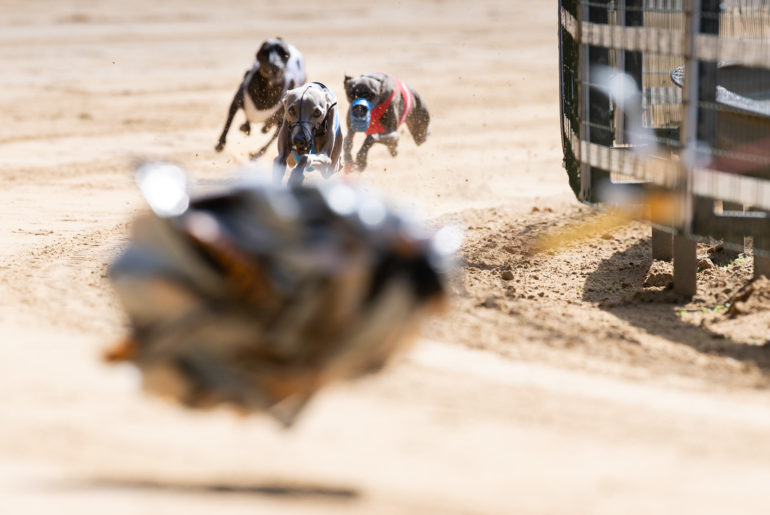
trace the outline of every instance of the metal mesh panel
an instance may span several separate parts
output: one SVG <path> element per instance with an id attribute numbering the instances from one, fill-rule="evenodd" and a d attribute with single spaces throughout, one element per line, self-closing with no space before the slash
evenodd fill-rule
<path id="1" fill-rule="evenodd" d="M 562 0 L 559 5 L 561 57 L 562 129 L 565 163 L 573 190 L 581 201 L 594 205 L 623 201 L 645 205 L 652 194 L 666 193 L 671 205 L 666 218 L 652 221 L 685 236 L 715 236 L 742 247 L 744 234 L 753 237 L 760 254 L 770 246 L 770 0 Z M 649 213 L 649 206 L 638 212 Z"/>
<path id="2" fill-rule="evenodd" d="M 664 52 L 647 52 L 643 54 L 642 79 L 644 127 L 656 128 L 678 129 L 682 121 L 682 102 L 681 89 L 672 84 L 671 72 L 676 66 L 681 65 L 682 55 Z M 681 7 L 681 1 L 678 5 L 640 10 L 644 21 L 643 27 L 647 30 L 659 30 L 669 34 L 681 33 L 684 29 L 684 14 Z M 666 144 L 678 144 L 678 140 L 672 138 L 676 133 L 670 133 Z M 622 49 L 616 53 L 623 54 Z"/>

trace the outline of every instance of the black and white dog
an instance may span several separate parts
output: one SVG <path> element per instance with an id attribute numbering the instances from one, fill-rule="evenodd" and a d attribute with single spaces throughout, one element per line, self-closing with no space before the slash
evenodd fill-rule
<path id="1" fill-rule="evenodd" d="M 341 162 L 342 144 L 343 140 L 336 97 L 327 86 L 319 82 L 311 82 L 287 92 L 283 99 L 284 113 L 283 121 L 280 128 L 277 145 L 279 153 L 274 161 L 273 174 L 275 182 L 281 183 L 288 163 L 294 166 L 288 181 L 291 186 L 302 184 L 305 172 L 318 169 L 325 179 L 340 170 Z"/>
<path id="2" fill-rule="evenodd" d="M 381 143 L 387 146 L 392 156 L 396 156 L 399 137 L 398 128 L 405 122 L 416 144 L 420 145 L 426 141 L 429 131 L 430 116 L 427 108 L 417 92 L 407 86 L 392 75 L 384 73 L 368 73 L 355 77 L 345 76 L 344 87 L 350 105 L 347 120 L 348 132 L 344 140 L 344 156 L 346 167 L 353 164 L 360 172 L 365 169 L 367 162 L 367 154 L 374 143 Z M 354 132 L 365 132 L 366 137 L 354 163 L 351 155 Z"/>
<path id="3" fill-rule="evenodd" d="M 252 123 L 264 123 L 261 133 L 267 133 L 273 125 L 278 127 L 268 143 L 257 152 L 249 155 L 253 159 L 261 157 L 277 136 L 283 114 L 282 98 L 286 92 L 304 84 L 306 80 L 304 57 L 293 45 L 287 43 L 279 37 L 266 40 L 261 46 L 256 55 L 256 60 L 252 68 L 247 71 L 241 84 L 236 92 L 229 109 L 229 113 L 218 143 L 215 148 L 218 152 L 224 149 L 229 128 L 237 111 L 242 108 L 248 120 L 239 129 L 249 135 Z"/>

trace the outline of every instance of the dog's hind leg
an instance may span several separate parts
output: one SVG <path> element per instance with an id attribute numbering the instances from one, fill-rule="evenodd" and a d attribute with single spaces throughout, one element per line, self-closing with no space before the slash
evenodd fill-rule
<path id="1" fill-rule="evenodd" d="M 385 145 L 389 149 L 391 156 L 396 157 L 398 152 L 397 149 L 398 142 L 400 137 L 397 131 L 392 131 L 392 132 L 380 134 L 373 135 L 376 143 L 380 143 Z"/>
<path id="2" fill-rule="evenodd" d="M 277 125 L 280 127 L 283 117 L 283 106 L 282 106 L 277 110 L 265 120 L 264 124 L 261 130 L 262 133 L 267 133 L 273 125 Z"/>
<path id="3" fill-rule="evenodd" d="M 245 133 L 246 135 L 250 135 L 250 123 L 247 119 L 239 128 L 240 131 Z"/>
<path id="4" fill-rule="evenodd" d="M 273 142 L 277 138 L 280 131 L 280 126 L 279 126 L 265 145 L 258 150 L 257 152 L 249 154 L 249 158 L 252 160 L 258 159 L 264 155 L 267 151 L 270 146 Z"/>
<path id="5" fill-rule="evenodd" d="M 425 142 L 430 133 L 429 129 L 430 117 L 428 110 L 418 93 L 410 89 L 414 99 L 414 106 L 411 112 L 407 117 L 406 122 L 408 128 L 415 142 L 418 146 Z"/>

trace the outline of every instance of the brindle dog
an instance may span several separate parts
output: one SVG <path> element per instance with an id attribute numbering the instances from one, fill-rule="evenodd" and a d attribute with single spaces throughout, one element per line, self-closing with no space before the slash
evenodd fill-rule
<path id="1" fill-rule="evenodd" d="M 231 103 L 227 119 L 215 150 L 219 152 L 223 150 L 226 144 L 226 137 L 234 117 L 239 109 L 243 109 L 247 119 L 239 129 L 248 135 L 251 130 L 251 123 L 264 123 L 261 132 L 266 133 L 275 125 L 276 130 L 268 142 L 258 151 L 249 155 L 253 160 L 262 156 L 277 136 L 283 114 L 282 98 L 286 92 L 302 85 L 306 80 L 304 59 L 301 53 L 292 45 L 279 38 L 271 38 L 263 43 L 256 55 L 256 60 L 252 68 L 248 70 Z"/>
<path id="2" fill-rule="evenodd" d="M 348 131 L 343 144 L 346 167 L 350 166 L 362 171 L 366 168 L 368 152 L 374 143 L 381 143 L 387 146 L 392 156 L 396 156 L 399 137 L 398 128 L 405 122 L 416 144 L 420 145 L 425 142 L 429 133 L 430 116 L 425 104 L 417 92 L 404 84 L 392 75 L 384 73 L 367 73 L 356 77 L 345 76 L 344 84 L 346 93 L 350 106 L 347 122 Z M 366 136 L 354 162 L 352 156 L 353 137 L 355 132 L 365 132 Z"/>

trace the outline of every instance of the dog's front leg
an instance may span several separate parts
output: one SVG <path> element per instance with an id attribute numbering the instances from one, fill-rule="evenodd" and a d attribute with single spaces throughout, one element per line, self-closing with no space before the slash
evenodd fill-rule
<path id="1" fill-rule="evenodd" d="M 287 160 L 291 151 L 289 140 L 289 135 L 288 124 L 284 121 L 281 125 L 278 131 L 278 142 L 277 140 L 278 155 L 275 159 L 273 165 L 273 181 L 277 184 L 281 184 L 287 165 Z"/>
<path id="2" fill-rule="evenodd" d="M 322 154 L 307 155 L 307 167 L 319 170 L 323 177 L 327 179 L 336 172 L 330 157 Z"/>
<path id="3" fill-rule="evenodd" d="M 368 152 L 371 148 L 375 142 L 375 138 L 371 135 L 367 135 L 362 145 L 357 154 L 356 161 L 356 166 L 359 171 L 363 171 L 366 167 L 367 163 L 367 158 Z"/>
<path id="4" fill-rule="evenodd" d="M 273 182 L 277 184 L 281 184 L 284 175 L 287 167 L 286 162 L 286 158 L 279 155 L 273 162 Z"/>
<path id="5" fill-rule="evenodd" d="M 348 131 L 345 135 L 343 139 L 344 164 L 347 169 L 353 166 L 352 150 L 353 144 L 354 132 L 350 129 L 350 125 L 348 122 Z"/>
<path id="6" fill-rule="evenodd" d="M 226 144 L 226 137 L 236 112 L 243 107 L 243 92 L 242 88 L 239 88 L 236 93 L 231 103 L 226 121 L 218 142 L 215 148 L 216 152 L 221 152 L 224 148 Z"/>
<path id="7" fill-rule="evenodd" d="M 309 162 L 308 155 L 303 155 L 300 159 L 296 167 L 293 169 L 287 182 L 288 186 L 299 186 L 303 184 L 304 178 L 305 170 L 308 166 Z"/>

